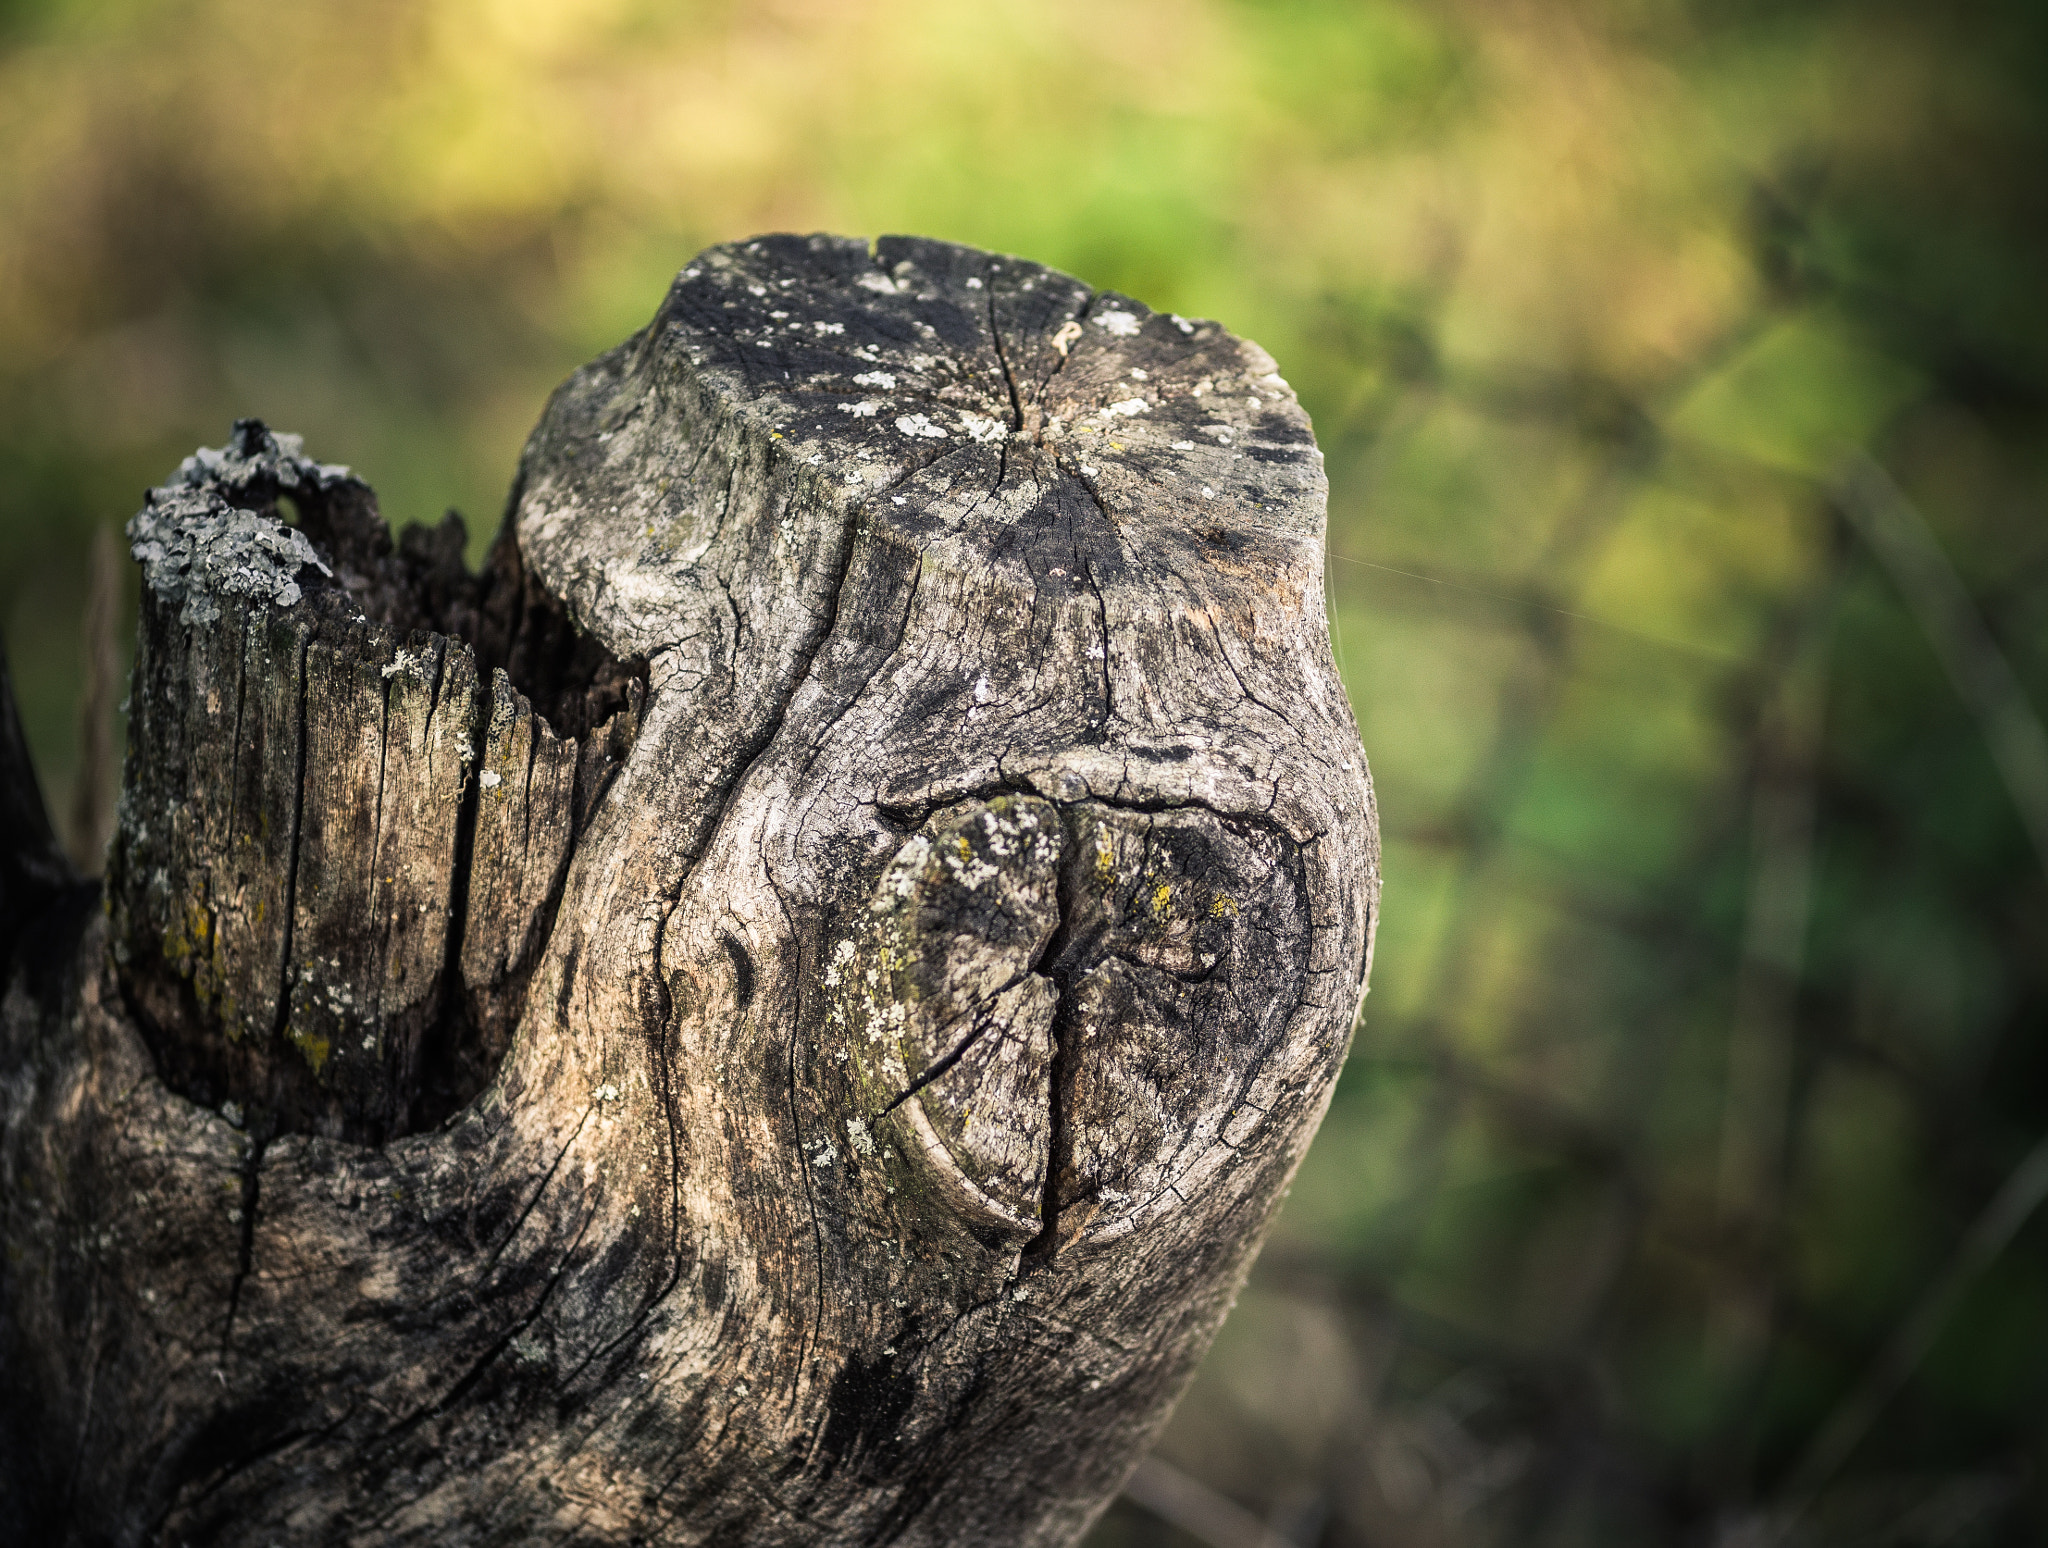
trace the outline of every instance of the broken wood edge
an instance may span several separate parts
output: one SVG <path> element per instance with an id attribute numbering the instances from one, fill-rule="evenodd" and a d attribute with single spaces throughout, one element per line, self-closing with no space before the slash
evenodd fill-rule
<path id="1" fill-rule="evenodd" d="M 562 668 L 564 624 L 503 539 L 478 577 L 462 568 L 460 524 L 390 542 L 370 489 L 345 469 L 306 459 L 297 439 L 242 420 L 227 446 L 192 456 L 129 524 L 143 588 L 127 772 L 106 890 L 122 987 L 173 1090 L 227 1110 L 264 1138 L 305 1130 L 372 1144 L 433 1127 L 474 1099 L 493 1076 L 555 907 L 572 842 L 632 744 L 645 694 L 644 669 L 584 644 L 581 676 Z M 580 736 L 561 736 L 505 671 L 526 661 L 521 635 L 548 636 L 551 702 L 575 715 L 593 694 L 623 702 Z"/>

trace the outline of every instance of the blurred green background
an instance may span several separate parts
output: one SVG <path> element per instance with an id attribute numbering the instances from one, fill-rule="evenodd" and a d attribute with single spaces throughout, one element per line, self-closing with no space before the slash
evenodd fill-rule
<path id="1" fill-rule="evenodd" d="M 1151 1464 L 1091 1541 L 1117 1545 L 2036 1544 L 2048 1532 L 2048 1121 L 2048 438 L 2048 9 L 2031 4 L 1638 0 L 1034 0 L 704 0 L 0 0 L 0 616 L 50 805 L 74 810 L 90 546 L 184 455 L 254 413 L 365 473 L 398 521 L 460 507 L 488 540 L 524 434 L 556 380 L 651 316 L 671 273 L 704 244 L 773 229 L 924 233 L 1017 252 L 1260 339 L 1299 388 L 1330 459 L 1331 619 L 1383 802 L 1387 876 L 1375 982 L 1349 1068 L 1250 1288 Z"/>

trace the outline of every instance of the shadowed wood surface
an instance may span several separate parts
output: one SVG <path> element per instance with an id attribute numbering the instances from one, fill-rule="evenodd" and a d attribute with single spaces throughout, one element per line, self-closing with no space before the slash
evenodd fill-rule
<path id="1" fill-rule="evenodd" d="M 481 575 L 463 573 L 456 529 L 386 538 L 367 487 L 253 423 L 186 465 L 130 526 L 146 579 L 129 757 L 104 919 L 83 933 L 68 974 L 15 975 L 4 1009 L 5 1359 L 19 1377 L 6 1503 L 48 1541 L 216 1543 L 1069 1543 L 1101 1509 L 1166 1415 L 1226 1309 L 1330 1092 L 1367 971 L 1379 873 L 1369 778 L 1324 634 L 1321 457 L 1291 392 L 1256 346 L 1024 262 L 934 242 L 781 237 L 707 252 L 682 273 L 651 326 L 565 383 L 526 448 L 506 527 Z"/>

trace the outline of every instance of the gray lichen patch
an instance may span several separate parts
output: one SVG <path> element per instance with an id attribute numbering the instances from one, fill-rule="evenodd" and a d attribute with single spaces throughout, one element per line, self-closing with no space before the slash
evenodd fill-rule
<path id="1" fill-rule="evenodd" d="M 345 465 L 318 463 L 304 455 L 301 435 L 271 432 L 259 419 L 236 420 L 229 444 L 220 448 L 200 448 L 185 459 L 165 487 L 212 487 L 234 496 L 248 496 L 268 502 L 278 490 L 324 490 L 356 480 Z"/>
<path id="2" fill-rule="evenodd" d="M 238 421 L 228 446 L 202 449 L 185 459 L 171 480 L 147 494 L 144 506 L 126 527 L 135 559 L 143 566 L 146 587 L 177 609 L 185 626 L 209 624 L 219 618 L 221 597 L 232 596 L 289 608 L 302 598 L 301 573 L 309 569 L 329 578 L 333 573 L 305 536 L 274 514 L 280 494 L 325 490 L 352 479 L 346 467 L 318 464 L 304 456 L 298 435 L 274 435 L 257 420 Z"/>
<path id="3" fill-rule="evenodd" d="M 126 527 L 134 557 L 143 567 L 146 586 L 179 609 L 180 621 L 187 626 L 213 623 L 219 616 L 221 596 L 233 595 L 288 608 L 301 599 L 300 573 L 308 567 L 332 575 L 304 535 L 276 518 L 236 507 L 211 491 L 166 489 L 151 491 L 144 506 Z"/>

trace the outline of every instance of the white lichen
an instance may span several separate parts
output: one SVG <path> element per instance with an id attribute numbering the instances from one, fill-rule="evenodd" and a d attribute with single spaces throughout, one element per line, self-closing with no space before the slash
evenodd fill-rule
<path id="1" fill-rule="evenodd" d="M 165 488 L 151 491 L 145 506 L 126 526 L 133 556 L 143 566 L 145 583 L 159 598 L 178 607 L 181 622 L 189 627 L 216 621 L 223 596 L 239 596 L 281 607 L 291 607 L 302 599 L 299 575 L 308 569 L 332 575 L 303 533 L 267 513 L 237 507 L 213 488 Z"/>
<path id="2" fill-rule="evenodd" d="M 1093 319 L 1097 326 L 1114 336 L 1128 337 L 1137 335 L 1141 329 L 1141 322 L 1134 313 L 1120 309 L 1112 309 L 1101 313 Z"/>

